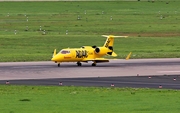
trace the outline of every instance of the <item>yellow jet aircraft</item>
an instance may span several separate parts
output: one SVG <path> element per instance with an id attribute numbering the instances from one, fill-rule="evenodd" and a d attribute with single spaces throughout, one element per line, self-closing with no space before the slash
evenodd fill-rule
<path id="1" fill-rule="evenodd" d="M 65 62 L 77 62 L 77 65 L 80 66 L 82 65 L 81 62 L 85 62 L 92 61 L 92 66 L 96 66 L 96 63 L 109 62 L 109 60 L 101 57 L 104 57 L 102 56 L 109 55 L 114 57 L 118 56 L 117 55 L 113 50 L 114 37 L 128 37 L 126 36 L 115 36 L 111 35 L 107 36 L 108 35 L 101 35 L 107 38 L 103 46 L 102 47 L 92 46 L 83 46 L 80 48 L 68 48 L 60 50 L 60 51 L 57 55 L 56 52 L 56 48 L 54 51 L 53 56 L 51 60 L 56 63 L 58 63 L 58 68 L 60 65 L 60 63 Z M 126 59 L 129 59 L 131 53 L 130 53 Z"/>

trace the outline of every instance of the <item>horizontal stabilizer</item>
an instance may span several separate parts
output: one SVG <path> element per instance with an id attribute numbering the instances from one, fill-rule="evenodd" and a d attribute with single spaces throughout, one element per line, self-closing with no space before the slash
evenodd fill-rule
<path id="1" fill-rule="evenodd" d="M 107 37 L 120 38 L 127 38 L 129 36 L 119 36 L 107 35 L 102 35 L 103 37 Z"/>
<path id="2" fill-rule="evenodd" d="M 116 57 L 118 55 L 114 52 L 113 51 L 111 56 Z"/>

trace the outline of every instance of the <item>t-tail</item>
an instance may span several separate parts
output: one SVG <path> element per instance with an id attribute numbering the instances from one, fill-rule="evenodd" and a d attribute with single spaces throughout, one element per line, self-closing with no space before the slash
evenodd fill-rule
<path id="1" fill-rule="evenodd" d="M 106 54 L 113 56 L 114 57 L 118 56 L 117 55 L 113 50 L 114 38 L 117 37 L 125 37 L 125 38 L 128 36 L 120 36 L 106 35 L 102 35 L 103 37 L 107 37 L 106 41 L 105 42 L 103 47 L 105 47 L 109 49 L 111 51 Z"/>
<path id="2" fill-rule="evenodd" d="M 107 38 L 105 42 L 103 47 L 109 48 L 107 47 L 113 47 L 114 41 L 114 37 L 112 35 L 106 36 L 107 35 L 103 35 L 101 36 L 107 37 Z"/>

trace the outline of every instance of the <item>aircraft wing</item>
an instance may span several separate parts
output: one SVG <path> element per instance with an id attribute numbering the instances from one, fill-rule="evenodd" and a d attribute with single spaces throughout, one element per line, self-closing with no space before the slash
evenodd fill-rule
<path id="1" fill-rule="evenodd" d="M 83 59 L 83 62 L 91 61 L 95 61 L 96 63 L 109 62 L 109 60 L 104 58 L 97 58 L 93 59 L 85 58 L 87 59 Z"/>

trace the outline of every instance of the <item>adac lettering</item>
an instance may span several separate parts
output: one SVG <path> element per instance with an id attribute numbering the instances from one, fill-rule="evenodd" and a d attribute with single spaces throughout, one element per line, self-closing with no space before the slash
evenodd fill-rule
<path id="1" fill-rule="evenodd" d="M 76 58 L 87 58 L 88 56 L 88 52 L 85 50 L 76 50 Z"/>
<path id="2" fill-rule="evenodd" d="M 106 44 L 105 47 L 107 48 L 110 42 L 110 39 L 108 39 Z"/>

